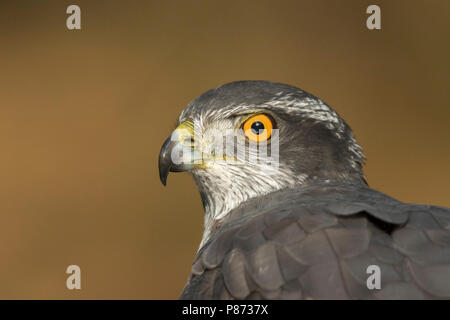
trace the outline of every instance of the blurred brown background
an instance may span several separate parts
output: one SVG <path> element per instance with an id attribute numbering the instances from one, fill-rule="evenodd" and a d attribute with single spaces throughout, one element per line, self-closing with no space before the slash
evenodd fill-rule
<path id="1" fill-rule="evenodd" d="M 203 214 L 199 195 L 188 174 L 170 175 L 167 189 L 158 180 L 157 158 L 161 144 L 173 128 L 177 116 L 189 101 L 208 89 L 233 80 L 264 79 L 295 85 L 320 97 L 337 110 L 352 127 L 368 158 L 365 171 L 372 186 L 403 201 L 450 206 L 450 129 L 449 88 L 450 72 L 450 0 L 419 1 L 195 1 L 34 1 L 0 0 L 0 293 L 0 298 L 138 298 L 177 298 L 187 278 L 202 232 Z M 367 31 L 365 10 L 369 4 L 378 4 L 382 11 L 382 31 Z M 71 264 L 80 265 L 82 273 L 82 290 L 67 291 L 65 268 Z M 82 12 L 82 31 L 69 31 L 66 27 L 66 7 L 78 3 Z"/>

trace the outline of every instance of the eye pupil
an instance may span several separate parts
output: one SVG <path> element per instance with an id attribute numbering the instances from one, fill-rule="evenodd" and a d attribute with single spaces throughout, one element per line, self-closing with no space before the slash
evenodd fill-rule
<path id="1" fill-rule="evenodd" d="M 257 135 L 259 135 L 265 128 L 263 123 L 259 121 L 256 121 L 252 123 L 251 128 L 252 132 Z"/>

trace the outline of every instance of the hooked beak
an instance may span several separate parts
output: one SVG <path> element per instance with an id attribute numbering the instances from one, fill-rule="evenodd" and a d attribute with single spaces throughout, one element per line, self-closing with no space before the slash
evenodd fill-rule
<path id="1" fill-rule="evenodd" d="M 165 186 L 169 172 L 180 172 L 187 171 L 195 167 L 199 160 L 198 153 L 194 149 L 194 131 L 192 122 L 186 121 L 179 125 L 171 135 L 163 144 L 159 156 L 159 173 L 161 182 Z"/>

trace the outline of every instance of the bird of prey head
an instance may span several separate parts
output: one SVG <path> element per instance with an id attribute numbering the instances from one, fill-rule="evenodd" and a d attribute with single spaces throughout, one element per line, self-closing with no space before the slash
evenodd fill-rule
<path id="1" fill-rule="evenodd" d="M 450 298 L 450 209 L 425 205 L 405 204 L 368 187 L 362 172 L 363 154 L 348 125 L 328 106 L 318 98 L 292 86 L 264 81 L 244 81 L 230 83 L 209 91 L 192 101 L 181 113 L 177 128 L 163 145 L 159 158 L 160 179 L 165 184 L 169 172 L 190 171 L 200 191 L 205 211 L 205 231 L 188 281 L 180 298 L 188 299 L 417 299 Z M 374 272 L 373 278 L 368 278 L 370 272 Z"/>
<path id="2" fill-rule="evenodd" d="M 249 199 L 270 193 L 282 189 L 322 182 L 350 182 L 361 183 L 365 181 L 362 171 L 363 154 L 349 127 L 339 115 L 320 99 L 295 87 L 278 83 L 263 81 L 240 81 L 226 84 L 206 92 L 188 104 L 179 117 L 178 127 L 174 134 L 165 141 L 160 154 L 159 167 L 161 182 L 165 184 L 169 171 L 190 171 L 200 191 L 205 211 L 206 236 L 214 221 L 222 218 L 231 210 Z M 243 155 L 238 161 L 233 157 L 224 157 L 225 152 L 217 154 L 229 137 L 232 141 L 246 143 L 248 153 L 250 143 L 267 145 L 269 150 L 275 134 L 277 139 L 277 162 L 275 170 L 267 161 L 267 157 L 260 157 L 261 153 L 256 152 L 254 158 Z M 175 164 L 173 157 L 183 144 L 187 145 L 192 144 L 192 153 L 179 159 Z M 258 142 L 256 131 L 265 137 Z"/>

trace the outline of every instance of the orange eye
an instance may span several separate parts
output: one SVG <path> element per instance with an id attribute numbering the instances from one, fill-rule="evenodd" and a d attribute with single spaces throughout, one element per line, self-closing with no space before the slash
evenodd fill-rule
<path id="1" fill-rule="evenodd" d="M 259 142 L 268 140 L 271 135 L 273 127 L 273 123 L 271 118 L 264 114 L 258 114 L 253 116 L 248 119 L 243 123 L 242 127 L 247 138 L 253 141 Z"/>

